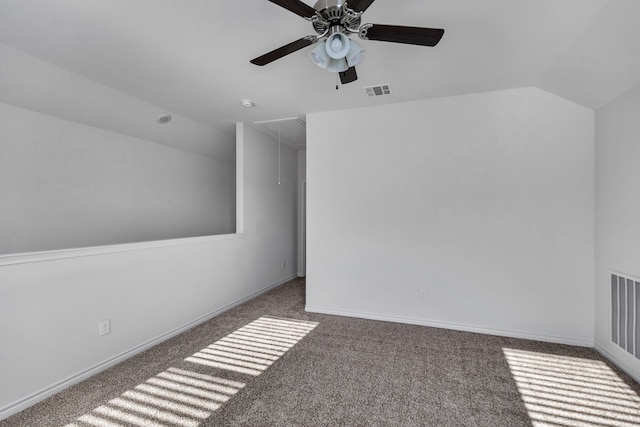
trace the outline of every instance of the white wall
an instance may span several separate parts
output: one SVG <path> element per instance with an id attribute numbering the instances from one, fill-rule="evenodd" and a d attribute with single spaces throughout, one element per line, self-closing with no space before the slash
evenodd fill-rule
<path id="1" fill-rule="evenodd" d="M 595 338 L 596 347 L 632 375 L 640 382 L 640 361 L 611 342 L 610 275 L 611 270 L 640 278 L 640 167 L 638 161 L 640 155 L 640 85 L 596 112 L 596 203 L 595 310 L 596 321 Z"/>
<path id="2" fill-rule="evenodd" d="M 0 254 L 28 252 L 231 233 L 235 232 L 235 177 L 234 156 L 206 156 L 0 103 L 0 221 Z"/>
<path id="3" fill-rule="evenodd" d="M 217 313 L 235 303 L 295 276 L 296 201 L 297 157 L 294 151 L 282 146 L 282 185 L 277 184 L 278 169 L 277 146 L 275 142 L 249 127 L 238 133 L 244 136 L 238 156 L 243 162 L 242 188 L 244 211 L 243 234 L 167 241 L 144 245 L 125 245 L 108 248 L 112 253 L 88 250 L 84 254 L 71 251 L 68 258 L 59 253 L 54 256 L 0 256 L 0 419 L 48 395 L 169 335 L 184 326 Z M 111 334 L 98 337 L 98 321 L 111 318 Z M 287 268 L 281 269 L 282 259 Z"/>
<path id="4" fill-rule="evenodd" d="M 352 110 L 307 115 L 307 183 L 307 310 L 312 311 L 366 317 L 584 345 L 593 344 L 594 170 L 594 112 L 535 88 L 520 89 Z"/>
<path id="5" fill-rule="evenodd" d="M 306 249 L 306 149 L 298 150 L 298 227 L 297 250 L 297 257 L 298 277 L 305 277 Z"/>

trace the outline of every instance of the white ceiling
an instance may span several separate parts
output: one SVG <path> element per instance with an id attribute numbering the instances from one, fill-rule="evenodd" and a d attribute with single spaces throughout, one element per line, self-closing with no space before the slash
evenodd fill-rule
<path id="1" fill-rule="evenodd" d="M 368 52 L 357 68 L 359 80 L 335 90 L 336 76 L 311 64 L 306 54 L 310 47 L 260 68 L 248 60 L 313 32 L 309 22 L 266 0 L 0 0 L 0 43 L 170 112 L 212 127 L 231 127 L 234 122 L 252 122 L 303 116 L 311 113 L 535 85 L 595 110 L 640 83 L 640 0 L 377 0 L 363 15 L 363 22 L 444 28 L 446 33 L 439 45 L 433 48 L 371 41 L 358 41 Z M 366 98 L 361 87 L 389 82 L 392 96 Z M 241 106 L 240 99 L 252 99 L 257 106 L 248 109 Z M 59 102 L 60 115 L 69 107 Z"/>

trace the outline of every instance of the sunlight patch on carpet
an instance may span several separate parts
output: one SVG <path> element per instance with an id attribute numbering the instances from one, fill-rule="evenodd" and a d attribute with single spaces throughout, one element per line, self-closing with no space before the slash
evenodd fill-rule
<path id="1" fill-rule="evenodd" d="M 264 316 L 244 326 L 183 360 L 211 369 L 208 374 L 172 367 L 125 392 L 64 427 L 167 427 L 171 426 L 186 427 L 197 427 L 214 412 L 247 385 L 247 381 L 263 372 L 316 327 L 318 323 Z M 219 369 L 233 375 L 248 376 L 244 382 L 224 378 Z"/>
<path id="2" fill-rule="evenodd" d="M 189 362 L 249 375 L 256 376 L 260 374 L 318 325 L 314 322 L 305 322 L 267 317 L 263 317 L 237 330 L 184 360 Z"/>
<path id="3" fill-rule="evenodd" d="M 576 426 L 587 427 L 596 426 L 631 427 L 640 425 L 640 398 L 605 362 L 589 359 L 504 348 L 502 349 L 524 404 L 534 427 L 546 426 L 561 427 L 572 427 Z"/>

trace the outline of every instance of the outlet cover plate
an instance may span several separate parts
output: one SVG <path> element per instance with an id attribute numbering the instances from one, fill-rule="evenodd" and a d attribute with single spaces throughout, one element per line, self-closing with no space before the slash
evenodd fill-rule
<path id="1" fill-rule="evenodd" d="M 110 320 L 108 319 L 99 322 L 99 335 L 102 336 L 106 335 L 110 333 Z"/>

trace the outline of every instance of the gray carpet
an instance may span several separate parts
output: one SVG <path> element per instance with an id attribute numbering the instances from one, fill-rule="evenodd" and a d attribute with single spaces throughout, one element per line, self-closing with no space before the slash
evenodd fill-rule
<path id="1" fill-rule="evenodd" d="M 294 280 L 64 391 L 0 423 L 0 427 L 13 426 L 175 426 L 305 426 L 328 425 L 363 426 L 505 426 L 640 425 L 640 386 L 590 349 L 409 325 L 304 313 L 304 280 Z"/>

